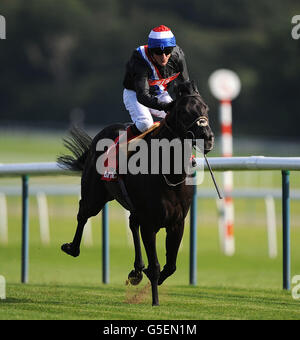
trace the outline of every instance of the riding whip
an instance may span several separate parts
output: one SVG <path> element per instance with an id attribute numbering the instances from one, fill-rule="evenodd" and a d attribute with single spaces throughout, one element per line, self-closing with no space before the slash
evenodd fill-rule
<path id="1" fill-rule="evenodd" d="M 206 163 L 211 175 L 213 181 L 217 192 L 219 197 L 219 199 L 223 199 L 223 196 L 221 194 L 217 184 L 213 173 L 207 158 L 205 154 L 204 155 L 204 156 Z"/>

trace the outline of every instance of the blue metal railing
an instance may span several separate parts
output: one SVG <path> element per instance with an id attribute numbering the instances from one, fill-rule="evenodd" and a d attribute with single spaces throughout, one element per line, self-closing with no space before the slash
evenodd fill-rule
<path id="1" fill-rule="evenodd" d="M 21 281 L 22 283 L 26 283 L 28 282 L 29 260 L 29 204 L 28 191 L 29 179 L 28 175 L 23 175 L 22 178 L 22 262 L 21 277 Z"/>
<path id="2" fill-rule="evenodd" d="M 290 180 L 289 175 L 290 177 L 290 171 L 282 171 L 282 215 L 283 221 L 282 219 L 283 231 L 283 289 L 290 290 Z"/>
<path id="3" fill-rule="evenodd" d="M 255 156 L 251 157 L 213 158 L 209 158 L 212 169 L 216 171 L 239 170 L 282 170 L 282 214 L 283 236 L 283 289 L 290 290 L 290 193 L 289 170 L 300 170 L 300 158 L 274 158 L 268 157 Z M 29 175 L 33 175 L 37 176 L 44 175 L 55 175 L 70 174 L 70 172 L 59 168 L 55 163 L 31 163 L 26 164 L 14 164 L 0 165 L 0 176 L 10 177 L 15 176 L 22 176 L 22 256 L 21 283 L 28 283 L 29 235 L 29 203 L 28 199 L 29 193 Z M 190 285 L 197 285 L 197 190 L 195 186 L 191 208 L 190 221 Z M 103 240 L 102 261 L 102 279 L 103 283 L 109 283 L 109 234 L 108 205 L 106 204 L 102 213 L 102 236 Z M 197 162 L 204 161 L 197 159 Z"/>

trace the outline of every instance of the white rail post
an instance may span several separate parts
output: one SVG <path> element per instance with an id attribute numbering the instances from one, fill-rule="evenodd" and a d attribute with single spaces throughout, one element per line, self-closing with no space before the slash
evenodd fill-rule
<path id="1" fill-rule="evenodd" d="M 83 237 L 83 241 L 84 245 L 88 247 L 93 245 L 92 228 L 92 223 L 90 218 L 89 218 L 84 228 Z"/>
<path id="2" fill-rule="evenodd" d="M 47 245 L 49 245 L 50 241 L 50 237 L 49 218 L 48 207 L 47 200 L 46 196 L 44 192 L 39 192 L 36 194 L 38 209 L 39 220 L 40 230 L 40 235 L 42 244 Z"/>
<path id="3" fill-rule="evenodd" d="M 89 218 L 86 223 L 84 227 L 83 236 L 83 244 L 87 247 L 89 247 L 93 245 L 92 227 L 92 225 L 91 218 Z M 81 196 L 80 195 L 79 198 L 79 202 L 81 198 Z"/>
<path id="4" fill-rule="evenodd" d="M 217 198 L 216 203 L 218 215 L 218 230 L 219 236 L 220 250 L 221 248 L 223 252 L 225 252 L 224 247 L 225 239 L 224 241 L 225 236 L 224 231 L 224 216 L 223 201 L 221 201 L 218 199 Z"/>
<path id="5" fill-rule="evenodd" d="M 2 300 L 6 299 L 6 281 L 4 277 L 5 276 L 0 275 L 0 299 Z"/>
<path id="6" fill-rule="evenodd" d="M 270 195 L 269 195 L 265 197 L 267 221 L 268 244 L 268 249 L 269 257 L 272 258 L 276 258 L 277 256 L 277 245 L 276 224 L 276 215 L 274 198 Z"/>
<path id="7" fill-rule="evenodd" d="M 130 228 L 129 219 L 130 215 L 130 211 L 129 211 L 125 209 L 124 208 L 125 224 L 126 232 L 128 244 L 129 244 L 132 248 L 134 244 L 133 243 L 133 239 L 132 234 Z"/>
<path id="8" fill-rule="evenodd" d="M 0 194 L 0 243 L 5 244 L 9 243 L 8 242 L 8 227 L 7 208 L 7 203 L 5 194 L 1 193 Z"/>

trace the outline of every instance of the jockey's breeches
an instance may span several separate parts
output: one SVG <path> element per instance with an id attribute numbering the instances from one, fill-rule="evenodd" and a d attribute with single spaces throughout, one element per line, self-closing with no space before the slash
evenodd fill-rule
<path id="1" fill-rule="evenodd" d="M 137 99 L 136 92 L 132 90 L 124 89 L 123 95 L 123 99 L 126 109 L 128 110 L 132 120 L 140 131 L 143 132 L 147 130 L 152 126 L 154 122 L 152 116 L 152 115 L 157 117 L 164 118 L 166 115 L 165 111 L 161 111 L 149 108 L 139 103 Z M 160 102 L 170 103 L 172 99 L 168 93 L 169 92 L 164 92 L 157 96 Z"/>

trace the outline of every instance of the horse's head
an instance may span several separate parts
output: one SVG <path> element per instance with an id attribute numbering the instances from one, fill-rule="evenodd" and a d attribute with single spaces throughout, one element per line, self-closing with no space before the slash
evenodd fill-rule
<path id="1" fill-rule="evenodd" d="M 176 86 L 176 100 L 169 116 L 168 122 L 181 138 L 192 139 L 193 141 L 193 145 L 195 145 L 197 140 L 204 139 L 204 152 L 207 153 L 213 149 L 214 143 L 214 135 L 209 125 L 208 108 L 207 104 L 203 100 L 194 82 L 192 81 L 187 81 Z"/>

